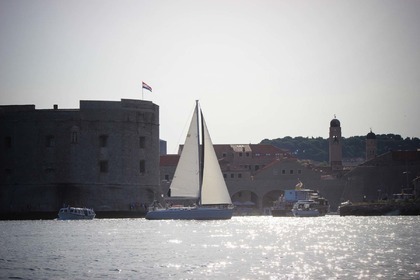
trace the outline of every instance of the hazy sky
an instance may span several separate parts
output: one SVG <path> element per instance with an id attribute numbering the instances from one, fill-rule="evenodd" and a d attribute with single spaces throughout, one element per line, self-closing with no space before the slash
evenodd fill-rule
<path id="1" fill-rule="evenodd" d="M 160 138 L 168 141 L 168 152 L 175 152 L 178 144 L 182 144 L 196 98 L 200 100 L 214 144 L 258 143 L 265 138 L 270 139 L 287 136 L 328 137 L 329 123 L 335 114 L 341 122 L 343 136 L 366 135 L 371 128 L 376 134 L 393 133 L 406 137 L 420 137 L 420 0 L 301 1 L 297 0 L 283 1 L 221 1 L 215 0 L 171 1 L 120 1 L 0 0 L 0 104 L 35 104 L 37 109 L 50 108 L 56 103 L 61 108 L 79 108 L 79 100 L 99 100 L 142 99 L 141 81 L 146 81 L 153 89 L 153 93 L 145 91 L 144 98 L 160 106 Z"/>

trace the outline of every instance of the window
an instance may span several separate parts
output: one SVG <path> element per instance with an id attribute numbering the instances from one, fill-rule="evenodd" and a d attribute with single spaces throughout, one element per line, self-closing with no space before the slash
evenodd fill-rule
<path id="1" fill-rule="evenodd" d="M 146 141 L 145 136 L 144 138 L 143 136 L 139 138 L 139 147 L 142 149 L 146 148 L 145 147 L 145 143 Z"/>
<path id="2" fill-rule="evenodd" d="M 103 160 L 99 162 L 100 172 L 103 173 L 108 173 L 108 161 L 104 160 Z"/>
<path id="3" fill-rule="evenodd" d="M 76 131 L 72 131 L 71 134 L 71 143 L 73 144 L 77 144 L 78 142 L 78 132 Z"/>
<path id="4" fill-rule="evenodd" d="M 226 157 L 226 153 L 224 153 L 223 152 L 222 157 Z"/>
<path id="5" fill-rule="evenodd" d="M 284 168 L 282 171 L 282 175 L 285 175 L 286 174 L 286 170 Z"/>
<path id="6" fill-rule="evenodd" d="M 239 155 L 239 157 L 242 157 L 242 152 L 240 152 Z"/>
<path id="7" fill-rule="evenodd" d="M 45 169 L 44 171 L 46 172 L 44 173 L 51 174 L 55 172 L 55 169 L 50 167 L 46 168 Z"/>
<path id="8" fill-rule="evenodd" d="M 238 178 L 242 178 L 242 174 L 240 172 L 238 175 Z"/>
<path id="9" fill-rule="evenodd" d="M 249 155 L 249 152 L 246 152 L 246 157 L 249 157 L 250 153 Z"/>
<path id="10" fill-rule="evenodd" d="M 290 174 L 293 174 L 294 172 L 294 170 L 290 170 Z"/>
<path id="11" fill-rule="evenodd" d="M 12 146 L 12 138 L 10 136 L 6 136 L 4 139 L 4 144 L 5 148 L 11 148 Z"/>
<path id="12" fill-rule="evenodd" d="M 167 173 L 165 176 L 165 180 L 168 181 L 169 181 L 169 175 Z"/>
<path id="13" fill-rule="evenodd" d="M 46 138 L 46 147 L 54 147 L 55 145 L 55 137 L 52 135 L 47 135 Z"/>
<path id="14" fill-rule="evenodd" d="M 301 174 L 302 172 L 302 170 L 298 170 L 298 174 Z"/>
<path id="15" fill-rule="evenodd" d="M 231 174 L 231 178 L 234 178 L 234 174 L 232 172 Z"/>
<path id="16" fill-rule="evenodd" d="M 100 135 L 99 140 L 100 147 L 107 147 L 108 135 Z"/>
<path id="17" fill-rule="evenodd" d="M 146 170 L 145 161 L 146 160 L 140 160 L 139 169 L 141 174 L 144 174 Z"/>
<path id="18" fill-rule="evenodd" d="M 70 131 L 70 143 L 73 144 L 77 144 L 79 139 L 79 127 L 75 125 L 73 126 L 72 127 Z"/>

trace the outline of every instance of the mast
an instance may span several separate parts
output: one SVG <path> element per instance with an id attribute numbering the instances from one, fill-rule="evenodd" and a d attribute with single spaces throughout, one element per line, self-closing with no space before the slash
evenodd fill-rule
<path id="1" fill-rule="evenodd" d="M 202 144 L 204 147 L 204 142 L 203 127 L 202 120 L 203 122 L 202 113 L 199 107 L 199 100 L 196 100 L 197 121 L 197 129 L 198 133 L 197 142 L 198 154 L 199 174 L 199 189 L 197 201 L 197 205 L 201 205 L 201 194 L 203 178 L 204 157 L 204 149 L 200 149 L 200 139 L 201 138 L 202 138 Z M 200 121 L 200 115 L 201 117 L 201 124 Z M 201 132 L 201 136 L 201 137 L 200 138 L 200 132 Z M 201 126 L 201 131 L 200 129 L 200 124 Z"/>

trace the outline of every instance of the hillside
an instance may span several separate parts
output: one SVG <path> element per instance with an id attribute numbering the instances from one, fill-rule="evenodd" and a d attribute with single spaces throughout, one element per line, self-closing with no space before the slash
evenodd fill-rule
<path id="1" fill-rule="evenodd" d="M 320 137 L 316 138 L 302 137 L 295 137 L 285 136 L 287 137 L 269 140 L 268 138 L 261 141 L 261 144 L 271 144 L 277 147 L 288 150 L 298 158 L 301 159 L 308 159 L 323 162 L 328 162 L 328 140 Z M 377 134 L 376 136 L 378 149 L 377 154 L 379 155 L 392 150 L 413 150 L 420 149 L 420 139 L 416 137 L 412 138 L 408 137 L 404 139 L 399 135 L 393 134 Z M 342 139 L 343 143 L 343 159 L 360 158 L 365 158 L 366 136 L 354 136 Z"/>

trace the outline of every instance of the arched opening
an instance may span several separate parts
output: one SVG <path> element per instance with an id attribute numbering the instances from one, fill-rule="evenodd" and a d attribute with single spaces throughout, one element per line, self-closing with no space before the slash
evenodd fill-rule
<path id="1" fill-rule="evenodd" d="M 263 214 L 267 215 L 271 215 L 271 209 L 275 203 L 277 201 L 281 198 L 280 197 L 284 196 L 284 191 L 282 190 L 274 190 L 270 191 L 263 196 L 262 202 L 262 206 Z"/>
<path id="2" fill-rule="evenodd" d="M 258 206 L 258 195 L 253 192 L 247 190 L 243 190 L 235 193 L 232 197 L 232 202 L 235 206 L 235 214 L 238 215 L 251 215 L 260 214 L 260 212 Z"/>

